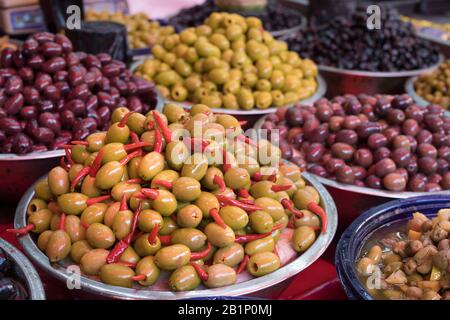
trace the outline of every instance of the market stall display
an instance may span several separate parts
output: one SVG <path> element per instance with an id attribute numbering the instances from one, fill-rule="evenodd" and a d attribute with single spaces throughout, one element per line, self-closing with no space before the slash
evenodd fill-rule
<path id="1" fill-rule="evenodd" d="M 253 17 L 245 18 L 236 14 L 214 13 L 199 27 L 184 29 L 180 34 L 166 37 L 162 45 L 155 45 L 152 50 L 154 58 L 148 60 L 138 67 L 136 74 L 154 82 L 163 96 L 178 102 L 190 101 L 194 103 L 202 103 L 216 109 L 221 108 L 235 110 L 265 109 L 287 105 L 311 96 L 317 91 L 317 68 L 313 61 L 306 59 L 301 59 L 297 53 L 289 51 L 286 43 L 275 39 L 267 32 L 263 30 L 261 20 Z"/>
<path id="2" fill-rule="evenodd" d="M 450 291 L 449 274 L 449 246 L 450 202 L 448 196 L 424 196 L 403 200 L 393 201 L 381 206 L 372 209 L 362 215 L 348 228 L 340 239 L 336 253 L 336 261 L 338 273 L 347 294 L 351 299 L 432 300 L 448 300 Z"/>
<path id="3" fill-rule="evenodd" d="M 38 182 L 34 189 L 35 199 L 26 198 L 27 213 L 18 211 L 18 222 L 28 217 L 26 225 L 10 231 L 19 235 L 38 233 L 37 246 L 46 253 L 50 262 L 59 262 L 70 256 L 73 261 L 80 264 L 85 276 L 99 276 L 101 281 L 110 285 L 140 288 L 155 284 L 155 290 L 187 291 L 196 289 L 201 283 L 208 288 L 216 288 L 235 284 L 240 273 L 247 270 L 240 278 L 239 282 L 267 275 L 298 260 L 296 255 L 318 250 L 323 252 L 323 241 L 329 241 L 336 227 L 336 218 L 332 203 L 324 203 L 324 189 L 318 190 L 302 178 L 299 168 L 292 164 L 283 164 L 279 167 L 270 168 L 261 161 L 261 150 L 268 150 L 268 156 L 278 164 L 280 151 L 263 139 L 255 145 L 243 135 L 237 120 L 227 115 L 213 115 L 205 105 L 197 105 L 188 113 L 176 105 L 166 105 L 164 115 L 154 111 L 145 116 L 119 108 L 113 115 L 113 124 L 107 132 L 87 138 L 88 144 L 78 143 L 72 149 L 73 165 L 68 172 L 61 167 L 52 168 L 47 178 Z M 211 129 L 217 139 L 231 130 L 231 140 L 222 146 L 207 136 L 187 138 L 180 142 L 177 138 L 183 128 L 193 132 L 196 120 Z M 157 281 L 161 272 L 167 276 L 166 271 L 172 272 L 168 280 Z M 244 163 L 239 162 L 238 152 L 249 154 Z M 218 150 L 224 162 L 215 162 Z M 206 290 L 195 295 L 212 294 Z M 123 181 L 124 165 L 128 173 Z M 202 268 L 211 259 L 212 265 Z"/>

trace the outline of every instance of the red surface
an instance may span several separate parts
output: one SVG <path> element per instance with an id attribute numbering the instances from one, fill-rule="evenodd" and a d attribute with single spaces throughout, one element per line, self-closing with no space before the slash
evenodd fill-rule
<path id="1" fill-rule="evenodd" d="M 340 285 L 333 262 L 334 260 L 335 243 L 333 243 L 320 259 L 305 270 L 300 274 L 294 277 L 286 289 L 279 294 L 270 298 L 277 299 L 308 300 L 345 300 L 346 296 Z M 76 299 L 96 299 L 97 297 L 83 292 L 79 290 L 68 290 L 64 283 L 51 277 L 41 270 L 37 269 L 40 275 L 46 291 L 47 299 L 55 300 Z M 0 211 L 0 237 L 6 240 L 20 249 L 21 249 L 15 236 L 6 233 L 6 229 L 11 228 L 13 219 L 14 208 L 6 208 Z"/>

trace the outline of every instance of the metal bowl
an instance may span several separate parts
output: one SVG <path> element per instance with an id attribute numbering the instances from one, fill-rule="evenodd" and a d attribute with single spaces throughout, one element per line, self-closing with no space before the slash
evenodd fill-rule
<path id="1" fill-rule="evenodd" d="M 30 300 L 45 300 L 46 298 L 44 289 L 40 278 L 37 272 L 34 267 L 28 259 L 19 250 L 9 243 L 1 238 L 0 239 L 0 248 L 6 253 L 8 257 L 13 263 L 14 272 L 21 281 L 27 288 Z"/>
<path id="2" fill-rule="evenodd" d="M 2 182 L 0 185 L 0 201 L 4 203 L 17 203 L 25 192 L 35 181 L 57 165 L 60 157 L 64 155 L 64 150 L 54 150 L 56 151 L 37 152 L 24 155 L 8 154 L 0 154 L 0 179 Z"/>
<path id="3" fill-rule="evenodd" d="M 319 182 L 326 186 L 327 189 L 336 201 L 339 217 L 339 229 L 342 230 L 352 223 L 361 213 L 373 207 L 394 199 L 402 199 L 424 195 L 425 194 L 430 195 L 428 192 L 411 192 L 407 191 L 401 192 L 387 191 L 341 183 L 333 180 L 313 175 Z M 258 132 L 261 128 L 265 121 L 265 117 L 261 117 L 257 122 L 253 128 Z M 432 193 L 431 195 L 440 195 L 438 194 L 450 195 L 450 190 Z"/>
<path id="4" fill-rule="evenodd" d="M 443 62 L 444 58 L 441 54 L 437 63 L 427 68 L 417 70 L 393 72 L 375 72 L 352 70 L 346 70 L 328 66 L 319 65 L 318 68 L 328 85 L 327 94 L 328 97 L 332 97 L 345 94 L 396 94 L 404 92 L 404 85 L 408 78 L 432 71 L 437 68 L 439 64 Z"/>
<path id="5" fill-rule="evenodd" d="M 240 275 L 241 283 L 238 277 L 238 283 L 227 287 L 212 289 L 206 289 L 202 286 L 197 290 L 185 292 L 173 292 L 166 289 L 155 289 L 160 281 L 152 287 L 144 288 L 137 285 L 131 289 L 108 285 L 94 279 L 82 275 L 80 279 L 81 289 L 106 297 L 125 299 L 181 299 L 222 296 L 239 296 L 253 293 L 273 287 L 302 271 L 318 259 L 330 244 L 337 229 L 337 213 L 335 204 L 330 195 L 317 179 L 309 174 L 304 174 L 305 180 L 311 185 L 318 190 L 321 198 L 321 204 L 327 213 L 328 225 L 325 234 L 320 234 L 316 241 L 306 252 L 290 261 L 278 270 L 268 275 L 243 281 L 249 275 L 245 272 Z M 46 256 L 36 245 L 36 238 L 31 235 L 27 235 L 19 238 L 19 241 L 27 255 L 39 266 L 56 278 L 62 281 L 67 281 L 73 274 L 66 271 L 67 267 L 74 264 L 67 259 L 57 264 L 51 264 Z M 26 225 L 28 203 L 34 198 L 34 189 L 30 188 L 20 201 L 16 210 L 14 222 L 15 228 L 20 228 Z"/>

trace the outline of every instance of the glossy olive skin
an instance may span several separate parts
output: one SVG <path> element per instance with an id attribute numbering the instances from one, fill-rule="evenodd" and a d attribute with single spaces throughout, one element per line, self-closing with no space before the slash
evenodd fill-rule
<path id="1" fill-rule="evenodd" d="M 205 175 L 207 171 L 208 167 L 208 161 L 206 157 L 202 154 L 198 153 L 195 153 L 187 159 L 181 170 L 181 176 L 184 177 L 190 177 L 195 179 L 196 180 L 200 181 Z"/>
<path id="2" fill-rule="evenodd" d="M 51 235 L 52 235 L 53 231 L 49 230 L 46 230 L 40 234 L 37 241 L 37 245 L 39 249 L 45 252 L 47 247 L 47 245 Z"/>
<path id="3" fill-rule="evenodd" d="M 137 253 L 133 248 L 132 246 L 128 246 L 123 253 L 120 258 L 120 262 L 131 263 L 135 264 L 140 260 L 140 256 Z"/>
<path id="4" fill-rule="evenodd" d="M 89 197 L 97 197 L 101 195 L 102 191 L 101 189 L 96 186 L 96 181 L 95 177 L 91 177 L 90 174 L 83 179 L 81 186 L 81 193 Z"/>
<path id="5" fill-rule="evenodd" d="M 306 226 L 308 226 L 316 230 L 320 229 L 321 223 L 319 217 L 308 210 L 301 210 L 302 214 L 303 212 L 303 217 L 295 220 L 295 227 Z"/>
<path id="6" fill-rule="evenodd" d="M 280 268 L 281 264 L 280 260 L 278 256 L 271 252 L 261 252 L 263 253 L 258 253 L 251 256 L 247 265 L 247 271 L 252 275 L 256 277 L 260 277 L 275 271 Z"/>
<path id="7" fill-rule="evenodd" d="M 156 152 L 152 152 L 145 155 L 140 162 L 138 170 L 139 177 L 146 181 L 150 180 L 164 169 L 164 157 L 160 154 Z"/>
<path id="8" fill-rule="evenodd" d="M 120 182 L 125 172 L 123 166 L 117 161 L 112 161 L 103 165 L 99 170 L 96 175 L 95 184 L 99 189 L 106 190 L 110 189 Z"/>
<path id="9" fill-rule="evenodd" d="M 262 210 L 266 212 L 271 216 L 274 221 L 276 221 L 280 219 L 284 216 L 285 212 L 284 207 L 277 200 L 270 198 L 266 197 L 262 197 L 255 200 L 255 205 L 262 208 Z"/>
<path id="10" fill-rule="evenodd" d="M 194 201 L 200 196 L 201 192 L 201 186 L 199 182 L 195 179 L 190 177 L 181 177 L 174 182 L 172 191 L 175 196 L 177 200 L 184 202 L 189 202 Z"/>
<path id="11" fill-rule="evenodd" d="M 231 168 L 225 173 L 224 178 L 226 184 L 229 188 L 238 190 L 239 189 L 244 188 L 248 189 L 250 187 L 251 181 L 250 175 L 246 169 L 241 168 L 237 167 L 239 168 Z"/>
<path id="12" fill-rule="evenodd" d="M 244 249 L 241 244 L 235 243 L 232 244 L 226 247 L 221 248 L 216 251 L 214 255 L 213 262 L 215 264 L 223 264 L 227 265 L 231 267 L 235 267 L 243 260 L 244 256 Z"/>
<path id="13" fill-rule="evenodd" d="M 47 209 L 47 203 L 43 200 L 35 198 L 36 199 L 31 200 L 29 206 L 28 204 L 27 213 L 28 216 L 35 212 L 40 210 L 43 209 Z"/>
<path id="14" fill-rule="evenodd" d="M 180 170 L 183 166 L 184 163 L 189 156 L 190 154 L 188 148 L 183 142 L 179 141 L 172 141 L 166 146 L 165 153 L 165 158 L 169 166 L 174 170 Z"/>
<path id="15" fill-rule="evenodd" d="M 180 227 L 184 227 L 193 228 L 197 227 L 201 221 L 203 217 L 202 210 L 198 207 L 195 205 L 189 204 L 178 210 L 177 215 L 177 223 Z"/>
<path id="16" fill-rule="evenodd" d="M 164 221 L 163 227 L 159 230 L 159 233 L 162 235 L 168 235 L 178 228 L 178 225 L 169 217 L 163 217 L 163 221 Z"/>
<path id="17" fill-rule="evenodd" d="M 70 238 L 72 243 L 85 239 L 85 230 L 83 226 L 81 225 L 81 221 L 79 217 L 74 215 L 70 215 L 66 217 L 64 229 L 66 231 Z"/>
<path id="18" fill-rule="evenodd" d="M 246 227 L 249 221 L 249 217 L 247 213 L 245 211 L 238 207 L 232 206 L 225 206 L 220 209 L 219 214 L 227 225 L 234 230 L 242 229 Z"/>
<path id="19" fill-rule="evenodd" d="M 129 210 L 124 210 L 118 212 L 115 217 L 112 226 L 112 231 L 113 231 L 116 238 L 120 240 L 127 236 L 131 231 L 131 225 L 133 217 L 133 212 Z"/>
<path id="20" fill-rule="evenodd" d="M 70 181 L 68 173 L 61 167 L 56 167 L 51 170 L 50 171 L 48 175 L 48 182 L 49 188 L 52 194 L 58 196 L 69 192 L 70 185 Z"/>
<path id="21" fill-rule="evenodd" d="M 311 193 L 304 189 L 300 189 L 295 192 L 293 200 L 296 207 L 297 208 L 302 210 L 303 209 L 308 209 L 308 205 L 311 201 L 317 203 L 316 200 L 315 196 L 311 194 Z"/>
<path id="22" fill-rule="evenodd" d="M 83 194 L 79 193 L 67 193 L 58 197 L 57 202 L 62 211 L 67 214 L 72 214 L 77 215 L 81 214 L 83 210 L 87 207 L 86 200 L 89 198 Z"/>
<path id="23" fill-rule="evenodd" d="M 172 244 L 183 244 L 188 247 L 192 251 L 197 251 L 204 247 L 206 243 L 207 238 L 205 234 L 199 230 L 194 228 L 180 228 L 172 232 Z"/>
<path id="24" fill-rule="evenodd" d="M 51 262 L 57 262 L 62 260 L 68 256 L 70 252 L 71 246 L 71 241 L 69 236 L 66 232 L 61 230 L 58 230 L 53 232 L 48 240 L 46 248 L 46 254 L 50 261 Z"/>
<path id="25" fill-rule="evenodd" d="M 157 223 L 159 226 L 159 228 L 163 228 L 164 222 L 163 218 L 159 212 L 149 209 L 145 209 L 147 210 L 143 210 L 139 216 L 138 221 L 138 229 L 144 232 L 151 232 Z"/>
<path id="26" fill-rule="evenodd" d="M 143 286 L 150 286 L 154 284 L 158 279 L 160 274 L 160 270 L 156 265 L 154 261 L 154 257 L 153 256 L 149 256 L 142 259 L 137 263 L 136 268 L 136 274 L 139 275 L 144 275 L 146 276 L 145 280 L 139 281 L 139 284 Z"/>
<path id="27" fill-rule="evenodd" d="M 208 276 L 208 280 L 204 281 L 204 285 L 209 288 L 216 288 L 234 284 L 237 278 L 236 271 L 232 268 L 224 264 L 215 264 L 208 267 L 207 270 Z"/>
<path id="28" fill-rule="evenodd" d="M 166 190 L 158 190 L 159 193 L 156 199 L 152 201 L 151 205 L 154 210 L 158 212 L 163 216 L 168 216 L 175 212 L 177 208 L 177 202 L 174 194 Z"/>
<path id="29" fill-rule="evenodd" d="M 208 168 L 206 173 L 201 182 L 202 186 L 207 189 L 211 191 L 215 190 L 219 188 L 219 186 L 215 184 L 213 180 L 216 175 L 223 179 L 223 175 L 222 171 L 218 168 L 212 166 Z"/>
<path id="30" fill-rule="evenodd" d="M 230 227 L 225 228 L 225 229 L 213 222 L 211 223 L 210 223 L 205 227 L 204 232 L 211 243 L 213 245 L 220 248 L 228 246 L 235 242 L 235 235 L 233 231 Z"/>
<path id="31" fill-rule="evenodd" d="M 198 275 L 195 269 L 190 265 L 184 265 L 177 269 L 170 275 L 169 280 L 169 287 L 174 291 L 186 291 L 193 290 L 201 284 L 201 280 Z"/>
<path id="32" fill-rule="evenodd" d="M 36 196 L 40 199 L 46 201 L 48 201 L 52 199 L 53 195 L 53 192 L 52 194 L 48 181 L 48 177 L 47 179 L 43 179 L 36 183 L 35 188 Z"/>
<path id="33" fill-rule="evenodd" d="M 125 182 L 120 182 L 118 183 L 112 187 L 111 194 L 112 198 L 117 201 L 120 201 L 123 195 L 125 195 L 127 199 L 129 199 L 133 193 L 137 192 L 141 190 L 141 186 L 138 184 L 129 183 Z"/>
<path id="34" fill-rule="evenodd" d="M 171 170 L 163 170 L 154 177 L 150 186 L 152 188 L 156 188 L 160 189 L 167 190 L 167 188 L 156 183 L 154 182 L 159 180 L 161 181 L 165 181 L 171 183 L 172 183 L 179 178 L 179 174 L 177 171 Z"/>
<path id="35" fill-rule="evenodd" d="M 107 226 L 111 228 L 115 217 L 116 215 L 120 210 L 120 202 L 115 202 L 111 204 L 110 204 L 106 210 L 103 217 L 103 223 Z"/>
<path id="36" fill-rule="evenodd" d="M 214 194 L 207 192 L 201 192 L 201 193 L 197 199 L 195 200 L 194 205 L 196 205 L 201 210 L 203 217 L 207 218 L 211 215 L 209 214 L 212 208 L 213 209 L 219 210 L 220 209 L 220 205 L 218 201 L 216 196 Z"/>
<path id="37" fill-rule="evenodd" d="M 48 209 L 42 209 L 40 210 L 32 213 L 28 218 L 28 223 L 35 225 L 32 231 L 32 232 L 36 233 L 40 233 L 48 229 L 49 229 L 52 217 L 53 217 L 53 213 Z"/>
<path id="38" fill-rule="evenodd" d="M 144 234 L 138 237 L 134 243 L 134 248 L 137 254 L 142 257 L 153 255 L 160 250 L 161 246 L 161 242 L 158 236 L 153 244 L 148 241 L 149 233 L 144 233 Z"/>
<path id="39" fill-rule="evenodd" d="M 110 126 L 110 127 L 107 132 L 106 139 L 107 144 L 115 142 L 124 144 L 128 141 L 130 134 L 130 130 L 128 126 L 126 125 L 122 127 L 119 126 L 119 123 L 115 123 Z"/>
<path id="40" fill-rule="evenodd" d="M 253 231 L 257 233 L 266 233 L 271 231 L 273 227 L 274 226 L 272 217 L 266 212 L 264 211 L 259 210 L 251 213 L 249 219 L 249 224 Z"/>
<path id="41" fill-rule="evenodd" d="M 135 274 L 133 270 L 129 267 L 119 264 L 111 263 L 113 264 L 106 264 L 101 267 L 99 275 L 102 282 L 111 285 L 124 287 L 131 288 L 133 284 L 132 278 Z"/>
<path id="42" fill-rule="evenodd" d="M 250 242 L 245 245 L 245 253 L 251 256 L 258 253 L 265 252 L 273 252 L 275 247 L 275 241 L 273 237 L 269 236 L 264 238 L 255 240 Z"/>
<path id="43" fill-rule="evenodd" d="M 110 248 L 115 242 L 116 238 L 113 232 L 110 228 L 105 225 L 99 223 L 95 223 L 90 225 L 86 232 L 86 239 L 91 246 L 95 248 L 99 248 L 104 249 Z"/>
<path id="44" fill-rule="evenodd" d="M 316 239 L 316 235 L 315 230 L 308 226 L 301 226 L 297 228 L 296 228 L 294 232 L 292 243 L 293 243 L 294 250 L 300 253 L 304 252 L 305 251 L 313 244 Z"/>
<path id="45" fill-rule="evenodd" d="M 180 267 L 189 263 L 191 252 L 188 247 L 182 244 L 173 244 L 175 245 L 168 246 L 161 249 L 156 253 L 155 258 L 155 262 L 158 267 L 164 270 L 174 270 Z"/>
<path id="46" fill-rule="evenodd" d="M 103 249 L 92 249 L 83 255 L 80 261 L 80 264 L 82 272 L 88 275 L 98 275 L 102 266 L 106 264 L 106 259 L 110 251 Z"/>
<path id="47" fill-rule="evenodd" d="M 74 242 L 71 247 L 70 256 L 73 261 L 77 263 L 80 263 L 82 257 L 88 252 L 93 249 L 86 240 L 79 240 L 81 241 Z"/>
<path id="48" fill-rule="evenodd" d="M 103 203 L 97 203 L 87 207 L 82 213 L 80 217 L 81 221 L 82 221 L 90 225 L 90 224 L 97 223 L 102 223 L 104 219 L 105 213 L 109 206 Z"/>
<path id="49" fill-rule="evenodd" d="M 276 192 L 272 191 L 271 188 L 274 184 L 272 182 L 268 181 L 259 181 L 252 185 L 250 189 L 250 194 L 255 198 L 267 197 L 275 199 L 276 197 Z"/>

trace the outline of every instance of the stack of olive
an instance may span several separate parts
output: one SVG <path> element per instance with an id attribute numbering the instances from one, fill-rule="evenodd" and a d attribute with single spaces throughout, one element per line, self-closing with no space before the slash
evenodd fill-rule
<path id="1" fill-rule="evenodd" d="M 450 59 L 439 65 L 438 69 L 431 73 L 422 75 L 418 77 L 414 84 L 415 89 L 417 94 L 429 102 L 441 105 L 445 108 L 450 109 Z"/>
<path id="2" fill-rule="evenodd" d="M 136 74 L 155 82 L 163 96 L 178 102 L 188 101 L 205 104 L 212 108 L 243 109 L 278 107 L 311 97 L 317 89 L 317 66 L 309 59 L 302 60 L 297 53 L 288 50 L 287 43 L 273 39 L 271 34 L 264 30 L 260 19 L 253 17 L 245 18 L 237 14 L 221 13 L 214 13 L 205 20 L 204 24 L 194 28 L 188 28 L 180 33 L 166 37 L 161 45 L 154 46 L 152 50 L 154 58 L 145 61 L 138 69 Z"/>
<path id="3" fill-rule="evenodd" d="M 395 191 L 406 191 L 430 192 L 450 189 L 450 118 L 444 115 L 444 109 L 436 104 L 425 107 L 420 107 L 414 104 L 412 98 L 407 95 L 388 96 L 384 95 L 371 96 L 362 94 L 357 96 L 352 95 L 338 96 L 331 100 L 321 99 L 312 106 L 295 106 L 288 109 L 281 109 L 276 113 L 268 116 L 261 128 L 271 130 L 279 130 L 280 146 L 284 157 L 315 174 L 322 177 L 334 179 L 340 182 L 365 187 Z"/>
<path id="4" fill-rule="evenodd" d="M 230 285 L 236 282 L 237 275 L 245 269 L 255 277 L 263 276 L 280 268 L 282 264 L 276 246 L 279 239 L 290 234 L 293 249 L 299 253 L 305 252 L 315 241 L 319 233 L 327 230 L 326 214 L 319 204 L 320 196 L 314 188 L 306 184 L 298 167 L 288 163 L 275 167 L 269 167 L 269 163 L 280 163 L 281 151 L 266 140 L 254 141 L 245 137 L 238 121 L 230 115 L 214 115 L 206 105 L 194 105 L 189 113 L 175 104 L 167 104 L 163 114 L 156 111 L 143 115 L 119 107 L 112 115 L 112 124 L 108 131 L 92 134 L 84 141 L 75 141 L 66 162 L 70 164 L 69 168 L 56 167 L 49 172 L 48 177 L 35 184 L 35 197 L 28 205 L 28 226 L 8 231 L 19 235 L 32 232 L 38 235 L 37 245 L 48 257 L 51 262 L 57 262 L 69 257 L 80 266 L 86 276 L 98 276 L 103 283 L 131 288 L 136 280 L 143 287 L 154 285 L 162 270 L 171 272 L 168 285 L 174 291 L 193 290 L 202 283 L 211 288 Z M 200 128 L 200 137 L 185 136 Z M 262 161 L 261 154 L 267 154 L 266 165 Z M 293 228 L 293 233 L 282 232 L 286 228 Z M 237 161 L 245 153 L 245 161 Z"/>
<path id="5" fill-rule="evenodd" d="M 88 21 L 111 21 L 123 24 L 127 27 L 128 35 L 128 41 L 131 48 L 136 49 L 147 48 L 162 42 L 162 40 L 165 36 L 173 34 L 175 31 L 174 27 L 170 26 L 161 26 L 159 22 L 150 20 L 145 13 L 139 13 L 131 15 L 125 15 L 121 12 L 113 13 L 103 12 L 87 11 L 84 18 Z"/>
<path id="6" fill-rule="evenodd" d="M 414 213 L 412 218 L 400 229 L 394 230 L 380 239 L 371 239 L 370 242 L 377 242 L 355 263 L 359 278 L 373 298 L 379 299 L 402 300 L 450 300 L 450 209 L 442 209 L 438 211 L 437 216 L 431 219 L 419 212 Z M 367 285 L 371 283 L 370 278 L 375 279 L 375 283 L 379 283 L 379 286 L 374 288 Z"/>

